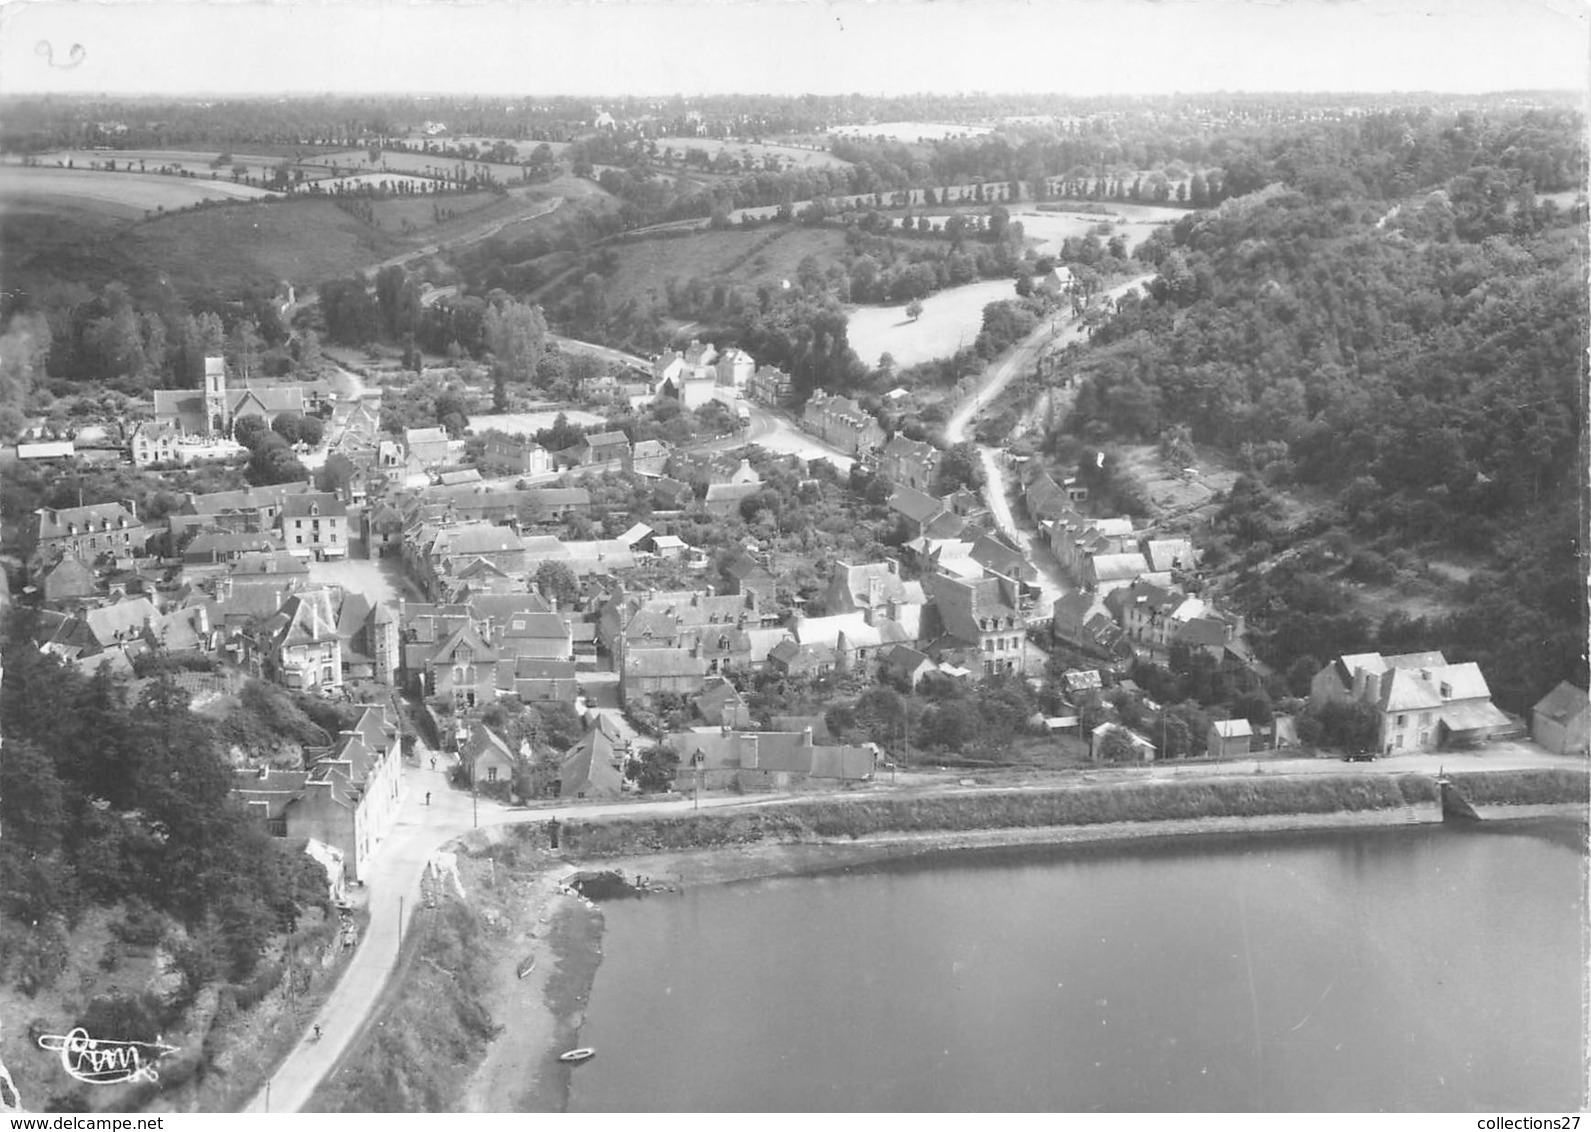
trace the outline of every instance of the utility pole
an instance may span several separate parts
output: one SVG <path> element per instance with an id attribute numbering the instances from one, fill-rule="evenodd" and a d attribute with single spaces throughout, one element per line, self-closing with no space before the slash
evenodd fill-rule
<path id="1" fill-rule="evenodd" d="M 399 898 L 398 919 L 398 945 L 400 950 L 402 945 L 403 925 L 404 921 L 403 912 L 403 907 L 404 897 L 400 894 Z"/>

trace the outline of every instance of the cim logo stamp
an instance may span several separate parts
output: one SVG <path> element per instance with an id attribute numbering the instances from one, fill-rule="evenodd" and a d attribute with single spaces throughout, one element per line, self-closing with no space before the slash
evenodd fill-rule
<path id="1" fill-rule="evenodd" d="M 38 1045 L 45 1050 L 60 1053 L 62 1066 L 71 1077 L 86 1084 L 109 1085 L 143 1080 L 154 1082 L 160 1078 L 154 1064 L 163 1058 L 178 1052 L 178 1048 L 160 1042 L 116 1041 L 91 1038 L 83 1028 L 78 1027 L 63 1035 L 40 1035 Z"/>

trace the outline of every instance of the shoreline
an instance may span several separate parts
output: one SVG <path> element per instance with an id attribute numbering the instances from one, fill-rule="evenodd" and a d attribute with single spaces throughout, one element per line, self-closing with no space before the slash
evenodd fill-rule
<path id="1" fill-rule="evenodd" d="M 557 1053 L 579 1044 L 580 1027 L 601 960 L 604 921 L 600 907 L 577 895 L 564 894 L 560 879 L 582 866 L 616 870 L 675 888 L 824 872 L 956 851 L 1070 844 L 1083 845 L 1253 833 L 1279 833 L 1361 828 L 1382 829 L 1443 824 L 1439 810 L 1427 807 L 1422 814 L 1406 809 L 1197 818 L 1081 825 L 879 834 L 841 840 L 815 840 L 697 848 L 588 858 L 547 858 L 524 905 L 499 909 L 509 919 L 507 937 L 500 935 L 490 945 L 492 1012 L 502 1026 L 466 1083 L 460 1109 L 469 1112 L 564 1112 L 567 1107 L 570 1068 L 557 1062 Z M 1550 818 L 1587 819 L 1587 808 L 1574 802 L 1525 805 L 1477 805 L 1483 819 L 1497 822 Z M 516 968 L 533 953 L 537 968 L 520 981 Z M 474 850 L 485 852 L 494 839 Z"/>

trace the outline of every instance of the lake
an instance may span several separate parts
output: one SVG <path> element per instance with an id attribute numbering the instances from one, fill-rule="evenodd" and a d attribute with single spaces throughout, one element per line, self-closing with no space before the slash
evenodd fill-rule
<path id="1" fill-rule="evenodd" d="M 1583 1084 L 1586 889 L 1583 827 L 1573 822 L 1499 823 L 1476 833 L 1428 826 L 962 853 L 837 873 L 720 885 L 606 905 L 604 952 L 579 1040 L 598 1049 L 597 1059 L 570 1072 L 570 1111 L 1487 1111 L 1579 1109 Z"/>

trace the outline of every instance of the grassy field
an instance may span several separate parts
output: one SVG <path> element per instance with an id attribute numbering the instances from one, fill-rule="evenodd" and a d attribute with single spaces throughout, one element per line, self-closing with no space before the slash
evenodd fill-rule
<path id="1" fill-rule="evenodd" d="M 655 139 L 659 154 L 671 149 L 677 157 L 683 157 L 687 150 L 695 149 L 704 151 L 713 157 L 724 152 L 747 168 L 764 169 L 766 159 L 774 159 L 779 169 L 846 167 L 850 164 L 823 150 L 769 143 L 757 143 L 735 139 L 723 139 L 684 137 L 661 137 Z"/>
<path id="2" fill-rule="evenodd" d="M 670 276 L 683 282 L 697 276 L 713 284 L 720 282 L 746 284 L 794 279 L 800 261 L 810 254 L 822 262 L 837 254 L 844 243 L 844 234 L 837 230 L 782 226 L 776 230 L 744 230 L 703 231 L 684 238 L 639 240 L 613 244 L 621 265 L 608 280 L 608 297 L 615 304 L 629 297 L 643 298 L 654 292 L 661 299 Z"/>
<path id="3" fill-rule="evenodd" d="M 363 150 L 349 150 L 324 155 L 316 159 L 317 164 L 335 164 L 354 173 L 373 172 L 409 172 L 445 174 L 454 171 L 463 163 L 471 173 L 483 166 L 500 182 L 511 183 L 520 181 L 527 170 L 521 166 L 472 161 L 462 162 L 458 159 L 432 154 L 383 151 L 374 164 L 370 163 L 368 152 Z"/>
<path id="4" fill-rule="evenodd" d="M 1134 214 L 1128 215 L 1125 209 L 1113 209 L 1110 215 L 1025 210 L 1012 212 L 1011 220 L 1022 224 L 1031 246 L 1041 254 L 1055 254 L 1060 252 L 1064 240 L 1073 237 L 1083 237 L 1102 224 L 1110 228 L 1109 234 L 1100 236 L 1103 241 L 1117 235 L 1125 237 L 1129 250 L 1141 244 L 1157 226 L 1186 214 L 1183 210 L 1155 208 L 1151 206 L 1134 206 Z"/>
<path id="5" fill-rule="evenodd" d="M 183 291 L 194 296 L 228 294 L 250 286 L 271 285 L 286 279 L 302 286 L 349 274 L 356 269 L 400 252 L 399 242 L 338 208 L 332 201 L 301 200 L 268 202 L 246 208 L 214 209 L 159 219 L 131 228 L 119 242 L 131 258 L 161 272 Z"/>
<path id="6" fill-rule="evenodd" d="M 1016 297 L 1013 281 L 996 279 L 948 289 L 922 299 L 924 312 L 915 323 L 906 318 L 904 305 L 856 307 L 849 312 L 848 333 L 850 345 L 865 364 L 876 367 L 881 354 L 888 351 L 900 367 L 954 354 L 961 346 L 970 344 L 981 329 L 983 310 L 988 303 Z"/>
<path id="7" fill-rule="evenodd" d="M 0 199 L 9 203 L 13 198 L 83 202 L 89 206 L 104 205 L 121 215 L 141 217 L 145 212 L 162 208 L 169 210 L 182 209 L 206 200 L 237 200 L 278 195 L 262 189 L 233 183 L 228 179 L 213 181 L 162 175 L 20 166 L 0 164 Z"/>

